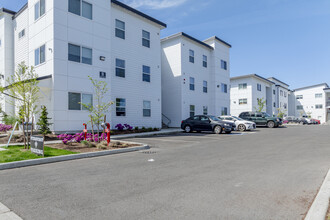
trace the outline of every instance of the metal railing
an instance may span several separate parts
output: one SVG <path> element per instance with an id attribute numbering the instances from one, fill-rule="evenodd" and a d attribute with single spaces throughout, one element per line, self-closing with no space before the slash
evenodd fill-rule
<path id="1" fill-rule="evenodd" d="M 162 114 L 162 124 L 166 126 L 166 127 L 170 127 L 169 126 L 171 123 L 171 119 L 166 116 L 167 115 Z"/>

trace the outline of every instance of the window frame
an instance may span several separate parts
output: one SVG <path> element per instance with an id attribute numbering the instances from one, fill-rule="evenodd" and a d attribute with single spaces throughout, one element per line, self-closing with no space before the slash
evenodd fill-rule
<path id="1" fill-rule="evenodd" d="M 297 105 L 296 108 L 298 110 L 303 110 L 303 108 L 304 110 L 303 105 Z"/>
<path id="2" fill-rule="evenodd" d="M 221 69 L 227 70 L 227 61 L 221 59 Z"/>
<path id="3" fill-rule="evenodd" d="M 223 116 L 224 115 L 228 115 L 228 108 L 226 107 L 221 107 L 221 115 Z"/>
<path id="4" fill-rule="evenodd" d="M 257 91 L 262 91 L 262 87 L 261 84 L 257 83 Z"/>
<path id="5" fill-rule="evenodd" d="M 190 105 L 189 107 L 189 111 L 190 117 L 196 116 L 195 115 L 195 105 Z M 192 113 L 193 113 L 193 114 L 192 115 Z"/>
<path id="6" fill-rule="evenodd" d="M 323 104 L 316 104 L 315 107 L 315 109 L 323 109 Z"/>
<path id="7" fill-rule="evenodd" d="M 93 102 L 93 94 L 91 93 L 87 93 L 71 91 L 71 93 L 69 90 L 68 95 L 68 110 L 71 111 L 88 111 L 88 109 L 82 105 L 86 103 L 83 103 L 83 98 L 84 94 L 86 96 L 88 96 L 86 95 L 91 96 L 91 105 L 92 107 L 94 103 Z M 80 99 L 78 103 L 79 105 L 79 109 L 70 109 L 70 94 L 79 94 L 79 97 Z"/>
<path id="8" fill-rule="evenodd" d="M 85 46 L 72 43 L 69 42 L 68 45 L 68 61 L 89 65 L 93 65 L 93 49 L 89 47 Z M 75 47 L 79 47 L 79 62 L 75 60 L 70 59 L 70 45 Z M 90 50 L 91 52 L 91 63 L 83 62 L 83 57 L 84 59 L 83 55 L 84 49 Z M 85 59 L 89 59 L 87 58 L 85 57 Z M 74 56 L 76 56 L 75 54 Z"/>
<path id="9" fill-rule="evenodd" d="M 151 105 L 151 101 L 143 100 L 143 117 L 151 117 L 151 108 L 152 110 Z M 145 103 L 148 102 L 149 102 L 149 108 L 145 108 Z M 147 113 L 144 111 L 149 111 L 148 114 L 144 114 Z"/>
<path id="10" fill-rule="evenodd" d="M 204 80 L 203 83 L 203 93 L 208 93 L 208 82 Z"/>
<path id="11" fill-rule="evenodd" d="M 82 17 L 89 20 L 93 20 L 93 4 L 91 2 L 83 0 L 78 0 L 79 2 L 79 13 L 76 13 L 72 11 L 70 11 L 70 0 L 68 0 L 68 12 L 75 15 Z M 84 15 L 83 10 L 84 12 L 83 8 L 83 5 L 84 3 L 91 6 L 91 18 Z"/>
<path id="12" fill-rule="evenodd" d="M 35 22 L 39 20 L 41 18 L 46 14 L 46 0 L 40 0 L 34 4 L 34 20 Z M 41 13 L 42 11 L 41 2 L 44 2 L 44 6 L 43 9 L 44 9 L 43 13 Z M 38 4 L 38 14 L 36 17 L 36 7 Z"/>
<path id="13" fill-rule="evenodd" d="M 239 90 L 243 90 L 247 89 L 247 83 L 240 83 L 239 85 L 238 83 L 238 88 Z M 242 86 L 242 87 L 241 88 L 241 86 Z"/>
<path id="14" fill-rule="evenodd" d="M 25 38 L 25 28 L 21 30 L 18 34 L 18 36 L 19 40 L 23 38 L 24 36 Z"/>
<path id="15" fill-rule="evenodd" d="M 315 98 L 323 98 L 323 94 L 321 93 L 315 93 Z"/>
<path id="16" fill-rule="evenodd" d="M 207 56 L 205 55 L 203 55 L 203 61 L 202 59 L 203 65 L 202 63 L 203 67 L 207 68 L 207 64 L 208 64 L 207 60 Z"/>
<path id="17" fill-rule="evenodd" d="M 303 99 L 303 95 L 297 95 L 296 98 L 297 100 L 302 99 Z"/>
<path id="18" fill-rule="evenodd" d="M 35 67 L 36 67 L 45 63 L 46 61 L 46 44 L 44 44 L 34 50 L 34 57 L 35 61 L 34 59 L 35 63 L 34 61 Z M 41 57 L 42 59 L 41 52 L 42 47 L 44 47 L 44 59 L 42 63 Z M 36 53 L 38 50 L 38 63 L 36 63 Z"/>
<path id="19" fill-rule="evenodd" d="M 191 63 L 195 63 L 194 60 L 195 55 L 194 50 L 190 49 L 189 50 L 189 62 Z"/>
<path id="20" fill-rule="evenodd" d="M 115 19 L 115 37 L 125 40 L 126 38 L 126 24 L 125 22 L 118 19 Z M 117 22 L 121 23 L 119 22 L 123 23 L 124 28 L 123 26 L 123 28 L 119 27 L 117 27 Z M 119 35 L 116 34 L 118 33 L 117 30 L 120 32 L 124 33 L 123 34 L 123 37 Z"/>
<path id="21" fill-rule="evenodd" d="M 193 77 L 189 77 L 189 90 L 194 91 L 195 91 L 195 78 Z"/>
<path id="22" fill-rule="evenodd" d="M 124 98 L 116 98 L 115 106 L 116 108 L 116 117 L 126 117 L 126 99 Z M 124 100 L 124 104 L 125 105 L 117 105 L 118 101 L 119 100 Z M 118 111 L 118 109 L 124 109 L 124 111 Z M 118 115 L 118 113 L 123 113 L 125 114 Z M 123 102 L 120 101 L 119 104 L 123 103 Z"/>
<path id="23" fill-rule="evenodd" d="M 247 98 L 241 98 L 243 99 L 239 99 L 238 103 L 240 104 L 238 105 L 247 105 L 248 103 L 248 102 Z"/>
<path id="24" fill-rule="evenodd" d="M 203 106 L 203 115 L 208 115 L 208 106 Z"/>
<path id="25" fill-rule="evenodd" d="M 142 65 L 142 81 L 145 82 L 149 82 L 150 84 L 151 80 L 151 68 L 150 66 Z M 148 70 L 149 68 L 149 72 L 145 72 L 145 66 Z M 147 79 L 144 78 L 147 77 Z"/>
<path id="26" fill-rule="evenodd" d="M 151 36 L 150 32 L 143 30 L 142 31 L 142 46 L 149 48 L 151 47 L 151 38 L 150 40 Z M 144 35 L 144 33 L 147 33 L 149 36 L 149 38 L 145 38 Z M 147 45 L 146 45 L 143 43 L 148 42 Z"/>
<path id="27" fill-rule="evenodd" d="M 221 83 L 221 92 L 227 94 L 228 92 L 228 85 L 224 83 Z"/>
<path id="28" fill-rule="evenodd" d="M 120 58 L 115 58 L 115 73 L 116 77 L 125 78 L 126 78 L 126 60 L 118 59 Z M 118 66 L 117 65 L 117 61 L 123 61 L 124 65 L 124 67 Z M 117 69 L 119 69 L 123 70 L 123 76 L 122 76 L 118 74 L 117 73 Z"/>

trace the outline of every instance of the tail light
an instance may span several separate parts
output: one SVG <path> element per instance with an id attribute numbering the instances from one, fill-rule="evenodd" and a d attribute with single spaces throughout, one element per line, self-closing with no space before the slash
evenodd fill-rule
<path id="1" fill-rule="evenodd" d="M 181 125 L 183 122 L 184 121 L 181 121 Z"/>

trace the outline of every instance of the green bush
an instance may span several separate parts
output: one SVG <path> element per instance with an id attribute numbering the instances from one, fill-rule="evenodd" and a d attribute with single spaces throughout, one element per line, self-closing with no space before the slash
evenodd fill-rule
<path id="1" fill-rule="evenodd" d="M 144 131 L 147 129 L 143 126 L 142 129 Z"/>
<path id="2" fill-rule="evenodd" d="M 154 128 L 150 127 L 146 130 L 149 132 L 153 131 L 153 129 Z"/>
<path id="3" fill-rule="evenodd" d="M 155 127 L 154 130 L 155 131 L 159 131 L 159 129 Z"/>
<path id="4" fill-rule="evenodd" d="M 86 147 L 90 146 L 89 145 L 89 142 L 85 140 L 81 141 L 81 144 Z"/>
<path id="5" fill-rule="evenodd" d="M 137 126 L 133 129 L 137 131 L 138 129 L 139 131 L 139 126 L 138 128 Z"/>
<path id="6" fill-rule="evenodd" d="M 6 114 L 5 114 L 3 118 L 3 122 L 7 125 L 12 125 L 13 127 L 15 123 L 19 120 L 18 118 L 14 116 L 10 116 Z"/>

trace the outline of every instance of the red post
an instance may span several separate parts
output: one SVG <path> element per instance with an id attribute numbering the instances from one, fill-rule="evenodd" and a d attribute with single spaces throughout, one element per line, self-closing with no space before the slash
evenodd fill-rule
<path id="1" fill-rule="evenodd" d="M 105 131 L 107 134 L 107 143 L 109 147 L 110 139 L 110 124 L 108 123 L 106 123 L 107 129 L 105 129 Z"/>
<path id="2" fill-rule="evenodd" d="M 85 129 L 83 130 L 84 134 L 84 140 L 88 139 L 87 138 L 87 124 L 85 123 L 82 125 L 85 126 Z"/>

